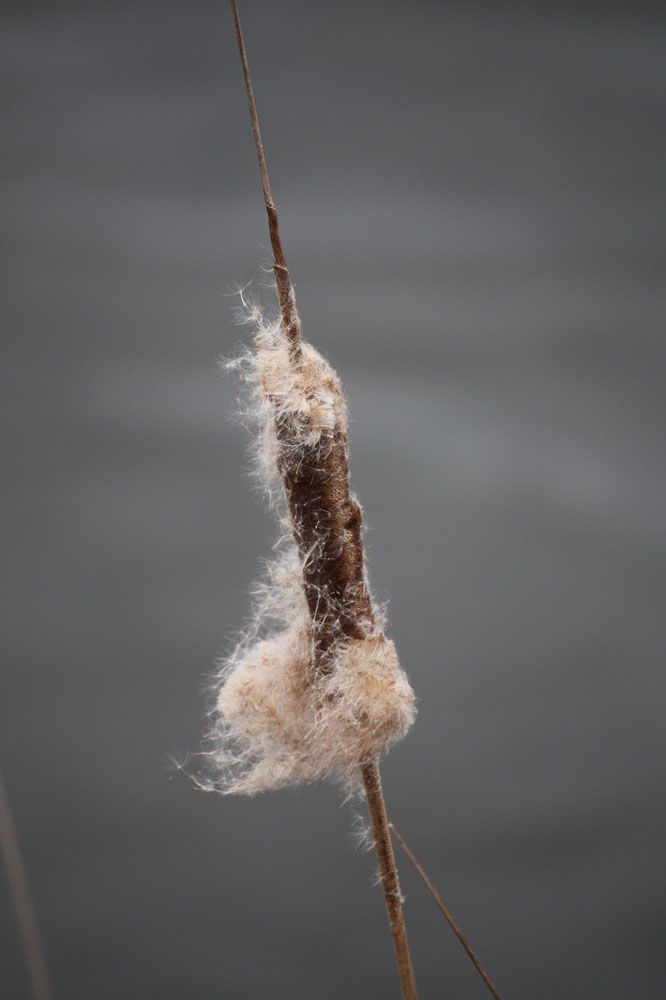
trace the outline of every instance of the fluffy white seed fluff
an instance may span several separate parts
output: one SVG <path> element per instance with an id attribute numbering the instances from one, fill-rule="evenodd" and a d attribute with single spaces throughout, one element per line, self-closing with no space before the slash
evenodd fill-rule
<path id="1" fill-rule="evenodd" d="M 280 514 L 285 533 L 280 543 L 280 556 L 267 567 L 265 577 L 256 590 L 253 622 L 230 657 L 222 664 L 217 678 L 211 754 L 216 770 L 212 785 L 223 792 L 249 794 L 330 776 L 354 783 L 359 763 L 376 757 L 407 732 L 414 718 L 414 696 L 391 641 L 382 632 L 383 619 L 379 611 L 359 639 L 339 638 L 330 649 L 325 672 L 316 669 L 312 625 L 303 587 L 303 558 L 293 538 L 286 508 Z M 249 315 L 255 326 L 256 350 L 236 363 L 250 391 L 250 411 L 256 427 L 257 471 L 273 496 L 282 494 L 277 464 L 286 447 L 297 460 L 299 447 L 321 448 L 324 455 L 335 429 L 347 429 L 345 402 L 336 373 L 314 348 L 302 342 L 300 364 L 295 366 L 280 323 L 268 324 L 257 308 Z M 275 425 L 281 415 L 287 415 L 292 432 L 289 442 L 276 436 Z"/>

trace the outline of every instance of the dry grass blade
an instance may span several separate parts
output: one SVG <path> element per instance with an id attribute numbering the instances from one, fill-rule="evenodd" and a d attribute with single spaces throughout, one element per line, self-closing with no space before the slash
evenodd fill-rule
<path id="1" fill-rule="evenodd" d="M 31 898 L 27 880 L 2 774 L 0 770 L 0 843 L 5 862 L 9 884 L 26 959 L 27 966 L 35 1000 L 52 1000 L 52 994 L 39 934 L 38 926 Z"/>
<path id="2" fill-rule="evenodd" d="M 424 870 L 393 823 L 389 823 L 389 828 L 398 841 L 424 882 L 437 904 L 449 923 L 495 1000 L 503 1000 L 493 984 L 478 958 L 450 912 L 433 886 Z"/>

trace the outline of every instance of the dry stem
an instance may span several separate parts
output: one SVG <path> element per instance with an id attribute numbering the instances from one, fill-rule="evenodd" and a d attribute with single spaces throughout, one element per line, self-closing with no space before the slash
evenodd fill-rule
<path id="1" fill-rule="evenodd" d="M 232 9 L 237 40 L 243 71 L 256 149 L 261 175 L 264 199 L 268 217 L 270 239 L 274 255 L 274 269 L 278 296 L 285 333 L 292 349 L 292 357 L 296 360 L 300 359 L 300 324 L 296 310 L 294 293 L 282 248 L 279 234 L 277 212 L 272 197 L 258 118 L 242 31 L 236 1 L 230 0 Z"/>
<path id="2" fill-rule="evenodd" d="M 51 1000 L 52 994 L 39 934 L 37 921 L 21 856 L 18 839 L 13 822 L 8 798 L 5 788 L 2 772 L 0 770 L 0 843 L 4 857 L 11 892 L 33 992 L 35 1000 Z"/>
<path id="3" fill-rule="evenodd" d="M 379 868 L 389 919 L 404 1000 L 418 1000 L 417 991 L 411 961 L 402 906 L 402 899 L 397 868 L 390 838 L 389 827 L 377 761 L 364 763 L 361 768 L 372 826 Z"/>
<path id="4" fill-rule="evenodd" d="M 393 823 L 389 823 L 389 827 L 426 885 L 438 906 L 444 915 L 463 946 L 474 965 L 484 981 L 495 1000 L 502 1000 L 500 995 L 452 915 L 444 903 L 416 858 Z"/>

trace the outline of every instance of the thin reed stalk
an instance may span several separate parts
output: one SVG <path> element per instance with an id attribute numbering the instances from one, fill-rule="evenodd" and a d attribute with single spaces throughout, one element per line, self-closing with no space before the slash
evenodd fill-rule
<path id="1" fill-rule="evenodd" d="M 52 1000 L 52 993 L 37 922 L 9 802 L 2 773 L 0 769 L 0 845 L 4 858 L 8 879 L 32 989 L 35 1000 Z"/>
<path id="2" fill-rule="evenodd" d="M 385 804 L 377 761 L 363 764 L 361 769 L 373 832 L 379 871 L 382 883 L 403 994 L 404 1000 L 418 1000 L 416 987 L 407 938 L 398 873 L 390 836 L 390 825 L 387 819 Z"/>
<path id="3" fill-rule="evenodd" d="M 470 959 L 479 973 L 495 1000 L 503 1000 L 471 946 L 422 867 L 393 823 L 389 823 L 389 828 L 398 841 L 433 897 L 436 903 L 461 943 Z"/>

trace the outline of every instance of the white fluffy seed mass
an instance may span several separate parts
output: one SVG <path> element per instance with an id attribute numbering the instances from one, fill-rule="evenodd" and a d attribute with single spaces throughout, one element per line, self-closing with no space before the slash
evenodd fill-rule
<path id="1" fill-rule="evenodd" d="M 328 651 L 325 670 L 317 668 L 312 625 L 303 587 L 303 559 L 292 536 L 288 514 L 283 510 L 282 523 L 287 530 L 280 544 L 281 554 L 269 567 L 255 594 L 254 621 L 230 657 L 221 666 L 217 681 L 211 752 L 215 770 L 212 786 L 226 793 L 249 794 L 330 776 L 354 784 L 360 763 L 376 757 L 407 732 L 415 715 L 413 692 L 398 660 L 394 644 L 383 635 L 381 613 L 364 625 L 362 638 L 339 637 Z M 277 494 L 279 449 L 320 446 L 323 452 L 335 428 L 346 430 L 345 402 L 336 373 L 310 345 L 302 344 L 301 363 L 296 371 L 280 324 L 267 325 L 254 309 L 256 352 L 243 358 L 240 367 L 251 391 L 252 414 L 257 428 L 258 468 L 266 486 Z M 276 439 L 275 420 L 286 413 L 295 432 L 288 445 Z"/>

